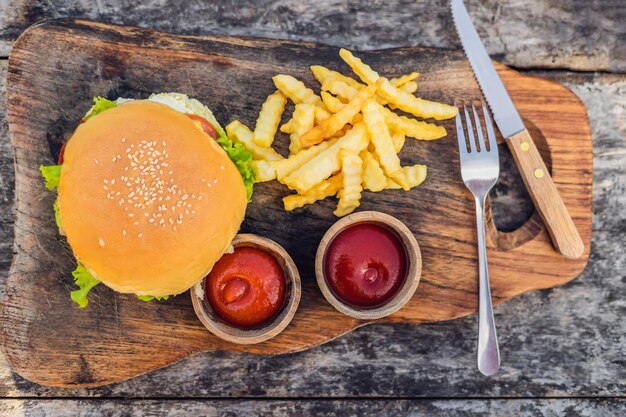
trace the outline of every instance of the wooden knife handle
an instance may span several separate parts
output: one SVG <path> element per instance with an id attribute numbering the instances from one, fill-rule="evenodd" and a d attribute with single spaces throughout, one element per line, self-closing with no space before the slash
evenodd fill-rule
<path id="1" fill-rule="evenodd" d="M 508 145 L 534 204 L 545 224 L 555 247 L 560 253 L 569 258 L 575 259 L 581 257 L 585 248 L 582 240 L 545 165 L 527 129 L 507 139 Z"/>

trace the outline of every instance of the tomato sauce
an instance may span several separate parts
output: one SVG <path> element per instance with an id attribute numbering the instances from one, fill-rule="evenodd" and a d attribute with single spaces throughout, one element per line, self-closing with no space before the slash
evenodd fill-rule
<path id="1" fill-rule="evenodd" d="M 214 266 L 205 281 L 205 291 L 209 303 L 218 316 L 230 324 L 241 327 L 252 327 L 260 325 L 272 319 L 278 312 L 283 304 L 285 297 L 286 282 L 283 270 L 274 257 L 263 250 L 251 247 L 239 247 L 233 253 L 224 255 Z"/>
<path id="2" fill-rule="evenodd" d="M 343 230 L 336 235 L 329 245 L 324 260 L 325 278 L 332 292 L 345 303 L 362 308 L 373 308 L 383 305 L 396 295 L 406 278 L 407 268 L 407 257 L 402 244 L 397 236 L 387 228 L 373 223 L 359 223 Z"/>
<path id="3" fill-rule="evenodd" d="M 194 114 L 185 114 L 195 122 L 198 122 L 204 131 L 204 132 L 208 134 L 211 138 L 216 139 L 220 136 L 219 135 L 217 131 L 213 125 L 205 119 L 201 117 Z"/>

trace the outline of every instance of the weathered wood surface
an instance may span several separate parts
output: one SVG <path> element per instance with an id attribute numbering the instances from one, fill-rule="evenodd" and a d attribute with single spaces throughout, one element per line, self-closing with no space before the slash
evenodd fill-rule
<path id="1" fill-rule="evenodd" d="M 96 386 L 125 379 L 165 365 L 199 351 L 232 351 L 265 354 L 299 351 L 323 343 L 365 323 L 340 314 L 324 300 L 315 284 L 313 265 L 315 250 L 324 231 L 335 221 L 330 200 L 289 214 L 282 209 L 281 198 L 286 191 L 276 183 L 257 186 L 242 229 L 269 237 L 284 246 L 298 264 L 303 279 L 303 300 L 290 326 L 277 337 L 258 345 L 231 345 L 206 332 L 193 313 L 188 296 L 178 296 L 165 303 L 143 303 L 131 296 L 117 294 L 102 286 L 93 290 L 89 309 L 77 310 L 67 296 L 74 261 L 58 235 L 51 216 L 52 193 L 46 193 L 39 175 L 38 165 L 50 162 L 88 105 L 84 97 L 94 95 L 138 97 L 153 91 L 181 91 L 205 101 L 221 120 L 239 119 L 252 124 L 264 96 L 273 90 L 270 77 L 277 72 L 291 73 L 313 84 L 307 66 L 318 62 L 335 67 L 339 65 L 336 48 L 276 41 L 229 38 L 182 38 L 130 27 L 115 27 L 93 22 L 65 20 L 30 28 L 13 50 L 9 70 L 8 110 L 16 161 L 18 215 L 16 223 L 16 256 L 2 307 L 2 344 L 17 372 L 38 383 L 60 386 Z M 490 226 L 492 295 L 497 304 L 525 291 L 559 285 L 577 276 L 586 264 L 591 222 L 591 138 L 584 107 L 568 89 L 548 81 L 523 77 L 502 67 L 500 72 L 540 148 L 551 161 L 553 177 L 586 245 L 586 256 L 572 261 L 554 252 L 548 235 L 535 215 L 518 231 L 503 235 Z M 431 179 L 413 193 L 384 193 L 364 197 L 361 209 L 389 212 L 409 226 L 421 246 L 424 262 L 422 279 L 413 299 L 401 310 L 381 322 L 431 322 L 463 316 L 477 310 L 475 220 L 469 197 L 458 174 L 456 141 L 410 143 L 403 153 L 404 163 L 427 162 Z M 461 52 L 421 49 L 364 53 L 364 58 L 383 73 L 391 75 L 408 72 L 416 66 L 423 74 L 420 93 L 425 97 L 451 102 L 454 97 L 478 97 L 478 88 Z M 164 72 L 184 63 L 185 71 Z M 452 132 L 453 120 L 445 124 Z"/>
<path id="2" fill-rule="evenodd" d="M 623 318 L 626 314 L 623 296 L 626 253 L 623 243 L 626 232 L 626 110 L 626 77 L 607 74 L 578 74 L 556 71 L 535 74 L 567 84 L 584 102 L 588 110 L 594 136 L 594 230 L 590 262 L 582 277 L 560 288 L 531 293 L 496 307 L 503 356 L 508 366 L 504 373 L 488 380 L 478 376 L 474 366 L 475 317 L 431 325 L 377 325 L 362 328 L 338 340 L 306 352 L 261 360 L 252 355 L 223 354 L 218 363 L 211 363 L 211 354 L 201 354 L 141 378 L 97 389 L 56 389 L 33 384 L 14 374 L 0 355 L 0 397 L 105 397 L 109 399 L 72 401 L 20 400 L 2 403 L 0 415 L 19 415 L 25 407 L 31 411 L 27 415 L 57 415 L 66 408 L 74 413 L 115 415 L 133 408 L 131 415 L 164 415 L 186 407 L 173 400 L 136 402 L 131 406 L 110 399 L 114 397 L 220 397 L 237 395 L 288 396 L 292 397 L 357 395 L 399 397 L 403 396 L 466 397 L 625 396 L 626 342 Z M 467 410 L 479 408 L 478 416 L 487 414 L 485 403 L 506 416 L 506 411 L 514 408 L 516 417 L 577 415 L 600 416 L 624 415 L 623 400 L 523 400 L 471 401 L 439 399 L 435 402 L 449 414 L 454 407 L 460 415 L 473 415 Z M 8 140 L 4 96 L 7 61 L 0 60 L 0 290 L 4 287 L 12 254 L 13 226 L 13 178 L 12 151 Z M 328 16 L 326 20 L 291 26 L 281 33 L 268 33 L 269 23 L 238 25 L 234 11 L 228 24 L 208 26 L 213 33 L 284 36 L 326 39 L 338 45 L 360 45 L 383 35 L 346 26 L 324 24 L 339 17 Z M 130 9 L 110 19 L 135 19 L 131 23 L 183 32 L 195 20 L 197 33 L 205 30 L 200 23 L 213 22 L 213 17 L 181 14 L 179 19 L 159 1 L 137 7 L 135 12 L 122 1 L 111 0 L 97 3 L 111 10 Z M 492 208 L 501 227 L 514 227 L 532 211 L 517 187 L 501 186 L 492 196 Z M 408 28 L 415 37 L 408 40 L 403 28 L 384 31 L 387 36 L 396 36 L 395 44 L 445 42 L 450 32 L 437 33 L 447 15 L 440 11 L 436 15 L 424 10 L 419 24 Z M 546 28 L 555 39 L 553 55 L 561 57 L 561 63 L 585 58 L 571 54 L 570 46 L 589 41 L 585 35 L 572 40 L 571 23 L 566 19 L 548 22 Z M 506 42 L 511 50 L 536 48 L 543 53 L 542 44 L 548 41 L 526 29 Z M 87 15 L 99 7 L 80 9 L 65 1 L 42 5 L 42 16 Z M 592 21 L 594 27 L 612 26 L 610 19 L 587 13 L 574 13 L 580 26 Z M 370 21 L 363 19 L 361 27 L 378 27 L 388 25 L 380 21 L 400 14 L 392 9 L 384 15 L 368 14 Z M 486 25 L 478 28 L 488 45 L 502 44 L 497 32 Z M 346 416 L 351 408 L 342 400 L 327 408 L 327 415 Z M 244 401 L 220 408 L 236 415 L 250 409 Z M 284 408 L 275 402 L 259 401 L 252 406 L 270 405 L 267 414 L 280 414 Z M 189 402 L 192 412 L 181 415 L 202 414 L 198 409 L 207 402 Z M 539 11 L 555 2 L 524 2 Z M 541 404 L 539 411 L 528 406 L 521 411 L 515 407 L 521 403 Z M 600 13 L 616 13 L 616 7 L 594 7 Z M 532 47 L 520 46 L 520 40 L 536 38 Z M 372 378 L 370 390 L 363 389 L 363 380 Z M 379 410 L 371 400 L 361 407 Z M 248 15 L 262 12 L 249 8 Z M 369 42 L 369 48 L 384 46 Z M 525 63 L 508 61 L 515 66 Z"/>
<path id="3" fill-rule="evenodd" d="M 233 1 L 210 2 L 206 1 L 182 2 L 174 0 L 142 2 L 111 0 L 68 0 L 53 2 L 42 0 L 0 0 L 0 53 L 6 56 L 13 42 L 22 31 L 39 20 L 60 17 L 84 17 L 114 23 L 149 27 L 170 32 L 195 35 L 217 34 L 252 35 L 273 38 L 305 40 L 358 49 L 376 49 L 403 46 L 424 46 L 446 48 L 460 48 L 449 12 L 448 0 L 390 1 L 369 0 L 365 1 L 333 0 L 303 1 L 293 0 Z M 626 3 L 621 0 L 569 0 L 565 1 L 543 0 L 518 1 L 514 0 L 466 0 L 469 11 L 493 58 L 517 68 L 542 67 L 594 71 L 626 71 L 626 24 Z"/>
<path id="4" fill-rule="evenodd" d="M 79 400 L 31 400 L 8 400 L 0 401 L 0 415 L 20 417 L 54 417 L 61 416 L 84 417 L 90 416 L 109 417 L 117 416 L 134 417 L 159 416 L 177 417 L 186 416 L 211 417 L 225 416 L 242 417 L 253 417 L 270 415 L 278 417 L 311 416 L 320 417 L 335 416 L 350 417 L 373 416 L 379 417 L 394 416 L 430 417 L 435 416 L 458 417 L 549 417 L 582 416 L 622 417 L 626 412 L 626 400 L 612 399 L 561 399 L 547 400 L 527 399 L 505 400 L 476 399 L 470 400 L 359 400 L 353 399 L 332 401 L 318 400 L 278 400 L 270 401 L 248 400 L 213 400 L 209 401 L 187 400 L 122 400 L 118 399 L 104 400 L 83 399 Z"/>
<path id="5" fill-rule="evenodd" d="M 626 113 L 626 77 L 603 74 L 573 74 L 565 72 L 534 73 L 564 83 L 582 99 L 588 110 L 594 136 L 594 230 L 590 263 L 580 278 L 562 287 L 527 294 L 495 308 L 505 368 L 501 374 L 489 379 L 482 378 L 475 369 L 476 319 L 472 317 L 431 325 L 378 325 L 365 327 L 326 345 L 297 354 L 264 358 L 243 354 L 220 354 L 218 363 L 212 360 L 213 354 L 200 354 L 174 365 L 130 381 L 94 389 L 58 389 L 33 384 L 14 373 L 0 356 L 0 397 L 213 397 L 234 396 L 311 397 L 371 396 L 400 397 L 540 397 L 623 396 L 626 391 L 625 358 L 626 343 L 624 290 L 623 272 L 626 266 L 626 249 L 623 244 L 626 219 L 626 122 L 622 116 Z M 13 185 L 12 151 L 8 141 L 4 96 L 7 61 L 0 61 L 0 176 L 2 182 L 0 214 L 5 222 L 0 230 L 0 243 L 13 241 Z M 496 210 L 522 201 L 514 190 L 502 188 L 492 195 L 492 208 Z M 546 401 L 543 414 L 562 415 L 560 401 Z M 56 416 L 57 407 L 46 401 L 39 406 L 33 400 L 31 408 Z M 0 251 L 0 262 L 7 267 L 12 256 L 11 243 L 5 243 Z M 500 218 L 514 225 L 523 214 L 502 210 Z M 0 268 L 0 290 L 5 285 L 8 269 Z M 171 402 L 154 402 L 162 410 L 169 410 Z M 611 410 L 620 410 L 619 403 L 609 402 Z M 535 412 L 519 412 L 520 416 L 542 415 Z M 586 415 L 611 415 L 607 410 Z M 99 402 L 93 406 L 93 410 L 107 406 Z M 470 404 L 458 402 L 460 408 L 469 408 Z"/>
<path id="6" fill-rule="evenodd" d="M 96 389 L 64 389 L 44 387 L 27 381 L 12 372 L 5 360 L 0 356 L 0 397 L 212 397 L 245 396 L 334 397 L 347 396 L 376 397 L 440 397 L 438 404 L 463 411 L 479 407 L 478 415 L 484 415 L 483 404 L 498 404 L 504 411 L 523 400 L 444 400 L 455 397 L 514 397 L 623 396 L 626 391 L 625 333 L 623 318 L 625 314 L 623 272 L 626 265 L 626 249 L 623 244 L 626 220 L 626 122 L 622 116 L 626 113 L 626 77 L 602 74 L 573 74 L 565 72 L 536 73 L 566 84 L 582 99 L 588 110 L 594 136 L 594 230 L 590 263 L 580 278 L 560 288 L 526 294 L 496 308 L 502 351 L 506 367 L 503 373 L 490 379 L 480 377 L 474 367 L 475 316 L 429 326 L 379 325 L 365 327 L 326 345 L 299 354 L 271 357 L 261 361 L 254 355 L 222 354 L 216 362 L 210 354 L 197 355 L 178 364 L 126 382 Z M 6 131 L 4 84 L 7 62 L 0 60 L 0 178 L 2 182 L 0 211 L 10 226 L 0 228 L 0 262 L 7 267 L 12 256 L 13 171 L 12 154 Z M 529 401 L 543 405 L 541 411 L 528 407 L 514 416 L 563 415 L 570 409 L 574 415 L 623 415 L 623 400 L 565 400 Z M 23 415 L 58 415 L 64 401 L 15 400 L 5 414 L 12 415 L 14 410 L 30 409 Z M 172 413 L 179 407 L 174 400 L 137 402 L 135 415 Z M 492 210 L 523 202 L 512 189 L 502 188 L 492 196 Z M 113 416 L 120 402 L 82 400 L 80 409 L 95 414 L 105 408 Z M 503 209 L 499 218 L 513 224 L 519 221 L 519 214 Z M 0 289 L 5 285 L 8 269 L 0 268 Z M 328 415 L 344 415 L 344 402 Z M 247 408 L 237 401 L 232 414 Z M 580 403 L 586 412 L 569 404 Z M 364 380 L 372 381 L 366 390 Z M 605 404 L 597 410 L 594 404 Z"/>

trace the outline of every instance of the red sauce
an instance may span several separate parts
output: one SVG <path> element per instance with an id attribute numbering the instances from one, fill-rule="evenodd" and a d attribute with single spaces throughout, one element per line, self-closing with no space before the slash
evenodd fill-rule
<path id="1" fill-rule="evenodd" d="M 68 141 L 64 142 L 60 150 L 58 158 L 58 163 L 59 165 L 63 164 L 64 159 L 64 155 L 67 143 L 67 142 Z"/>
<path id="2" fill-rule="evenodd" d="M 208 301 L 215 312 L 224 320 L 233 325 L 243 327 L 253 327 L 265 323 L 277 314 L 284 302 L 286 282 L 283 270 L 279 264 L 273 256 L 262 250 L 250 247 L 239 247 L 233 253 L 224 255 L 214 266 L 205 281 L 205 291 Z"/>
<path id="3" fill-rule="evenodd" d="M 372 223 L 360 223 L 344 229 L 335 236 L 327 249 L 325 257 L 325 278 L 330 288 L 337 297 L 348 304 L 360 307 L 373 308 L 384 304 L 396 295 L 406 278 L 407 262 L 406 254 L 400 241 L 394 233 L 383 226 Z"/>
<path id="4" fill-rule="evenodd" d="M 217 131 L 213 125 L 205 119 L 199 116 L 192 114 L 186 114 L 187 116 L 196 122 L 200 124 L 202 128 L 211 138 L 216 139 L 220 136 L 219 135 Z"/>

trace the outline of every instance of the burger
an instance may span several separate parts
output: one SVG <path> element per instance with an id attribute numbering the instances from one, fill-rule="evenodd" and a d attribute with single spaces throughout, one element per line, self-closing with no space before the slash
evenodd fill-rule
<path id="1" fill-rule="evenodd" d="M 145 100 L 94 98 L 94 104 L 61 150 L 58 165 L 40 166 L 47 188 L 58 191 L 54 207 L 56 223 L 61 234 L 65 236 L 77 262 L 77 267 L 72 273 L 77 289 L 71 292 L 71 297 L 81 308 L 87 306 L 89 290 L 101 283 L 118 292 L 136 294 L 141 300 L 164 299 L 186 291 L 204 278 L 216 262 L 229 248 L 242 223 L 254 180 L 250 153 L 240 144 L 233 144 L 208 108 L 198 101 L 176 93 L 154 94 Z"/>

